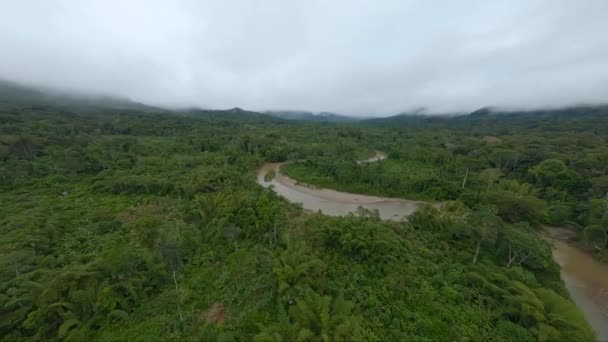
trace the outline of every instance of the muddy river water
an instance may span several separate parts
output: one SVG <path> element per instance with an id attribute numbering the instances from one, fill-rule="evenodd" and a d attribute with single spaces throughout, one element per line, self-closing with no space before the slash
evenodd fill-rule
<path id="1" fill-rule="evenodd" d="M 608 342 L 608 265 L 601 263 L 588 254 L 568 242 L 570 235 L 566 229 L 551 227 L 545 227 L 545 238 L 554 244 L 553 257 L 561 267 L 561 275 L 572 298 L 585 315 L 587 319 L 597 333 L 599 340 Z M 258 183 L 266 188 L 272 186 L 274 191 L 294 203 L 301 203 L 304 209 L 332 216 L 342 216 L 356 212 L 359 206 L 372 210 L 377 209 L 382 219 L 388 220 L 399 221 L 416 211 L 424 202 L 403 199 L 363 195 L 318 188 L 295 181 L 280 172 L 281 163 L 266 163 L 258 170 L 257 177 Z M 383 153 L 377 151 L 376 155 L 359 163 L 375 162 L 387 158 Z M 270 172 L 274 170 L 274 177 L 266 177 Z"/>
<path id="2" fill-rule="evenodd" d="M 279 172 L 282 163 L 266 163 L 258 170 L 257 179 L 259 184 L 265 187 L 274 186 L 274 191 L 294 203 L 301 203 L 304 209 L 316 212 L 320 211 L 324 214 L 334 216 L 343 216 L 356 211 L 359 206 L 372 210 L 377 209 L 382 219 L 398 221 L 416 211 L 423 202 L 404 199 L 373 196 L 356 194 L 337 191 L 329 189 L 322 189 L 300 183 Z M 359 161 L 359 163 L 375 162 L 387 158 L 383 153 L 377 152 L 375 156 L 368 159 Z M 274 178 L 267 180 L 265 176 L 274 170 Z"/>
<path id="3" fill-rule="evenodd" d="M 569 242 L 573 237 L 571 232 L 563 228 L 553 227 L 545 227 L 545 238 L 554 244 L 553 255 L 554 259 L 561 267 L 561 276 L 572 298 L 585 315 L 588 321 L 595 330 L 600 341 L 608 341 L 608 266 Z"/>

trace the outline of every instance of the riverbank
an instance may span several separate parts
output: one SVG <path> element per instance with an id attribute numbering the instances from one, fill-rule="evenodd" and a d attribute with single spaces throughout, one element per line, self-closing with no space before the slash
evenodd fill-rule
<path id="1" fill-rule="evenodd" d="M 335 161 L 330 158 L 319 158 L 309 162 L 297 162 L 286 164 L 282 169 L 282 173 L 292 178 L 318 187 L 334 189 L 345 192 L 390 198 L 404 198 L 419 201 L 432 201 L 437 198 L 444 199 L 454 197 L 454 193 L 446 193 L 441 189 L 457 189 L 458 185 L 446 182 L 440 170 L 420 162 L 403 163 L 402 161 L 387 158 L 386 154 L 377 152 L 374 156 L 356 161 L 343 160 Z"/>
<path id="2" fill-rule="evenodd" d="M 561 276 L 572 299 L 585 315 L 588 321 L 594 329 L 599 341 L 608 341 L 608 266 L 594 258 L 593 256 L 577 247 L 571 242 L 576 234 L 564 228 L 545 226 L 543 228 L 545 233 L 543 237 L 553 245 L 553 258 L 561 266 Z"/>
<path id="3" fill-rule="evenodd" d="M 290 201 L 296 203 L 301 203 L 304 209 L 333 216 L 343 216 L 356 212 L 359 206 L 369 210 L 378 210 L 381 218 L 386 220 L 399 221 L 414 213 L 420 206 L 425 204 L 425 202 L 410 200 L 357 194 L 316 187 L 301 183 L 285 175 L 280 171 L 281 167 L 284 163 L 266 163 L 258 170 L 257 179 L 259 184 L 265 187 L 273 186 L 275 191 Z M 266 175 L 273 170 L 275 176 L 271 179 L 267 179 Z"/>
<path id="4" fill-rule="evenodd" d="M 303 209 L 308 211 L 317 212 L 332 216 L 343 216 L 356 212 L 359 207 L 371 210 L 377 210 L 381 219 L 396 221 L 404 220 L 427 202 L 358 194 L 317 187 L 299 182 L 281 173 L 281 167 L 286 163 L 267 163 L 260 168 L 257 175 L 258 183 L 265 187 L 273 186 L 274 191 L 293 203 L 302 203 Z M 572 299 L 583 313 L 595 331 L 600 341 L 608 341 L 608 268 L 590 255 L 568 243 L 574 237 L 568 229 L 554 227 L 544 227 L 546 232 L 543 237 L 552 243 L 554 260 L 561 266 L 561 276 Z M 376 156 L 358 162 L 360 163 L 373 162 L 387 158 L 384 154 Z M 274 174 L 273 178 L 265 177 L 270 174 Z"/>

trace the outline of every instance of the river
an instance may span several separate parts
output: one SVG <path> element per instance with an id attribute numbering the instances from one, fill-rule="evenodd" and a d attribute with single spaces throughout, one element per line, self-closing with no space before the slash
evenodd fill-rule
<path id="1" fill-rule="evenodd" d="M 600 341 L 608 341 L 608 266 L 572 244 L 573 233 L 564 228 L 545 226 L 545 238 L 553 244 L 553 256 L 555 260 L 561 267 L 561 276 L 573 300 L 585 315 L 588 321 L 595 330 Z"/>
<path id="2" fill-rule="evenodd" d="M 324 214 L 332 216 L 344 216 L 356 212 L 359 206 L 372 210 L 378 210 L 381 218 L 387 220 L 399 221 L 416 211 L 425 202 L 404 199 L 373 196 L 356 194 L 326 189 L 321 189 L 308 185 L 302 184 L 288 177 L 280 172 L 280 168 L 283 163 L 266 163 L 258 170 L 257 179 L 259 184 L 265 187 L 274 186 L 274 191 L 294 203 L 302 203 L 303 209 L 316 212 L 320 211 Z M 387 158 L 382 152 L 377 151 L 375 156 L 358 162 L 361 163 L 374 162 Z M 265 176 L 271 171 L 275 171 L 275 176 L 270 180 L 266 180 Z"/>
<path id="3" fill-rule="evenodd" d="M 600 262 L 587 253 L 574 246 L 567 241 L 571 234 L 566 229 L 554 227 L 545 227 L 546 234 L 543 236 L 554 245 L 553 253 L 554 259 L 561 267 L 561 275 L 570 294 L 572 299 L 585 315 L 588 321 L 595 330 L 600 341 L 608 341 L 608 266 Z M 377 209 L 381 218 L 387 220 L 400 221 L 415 212 L 425 202 L 403 199 L 363 195 L 318 188 L 310 185 L 302 184 L 288 177 L 280 172 L 280 168 L 283 163 L 266 163 L 258 170 L 257 177 L 258 183 L 265 187 L 273 186 L 274 191 L 294 203 L 302 203 L 303 209 L 333 216 L 343 216 L 356 212 L 359 206 L 372 210 Z M 359 164 L 363 163 L 379 161 L 387 157 L 384 153 L 377 151 L 375 155 L 368 159 L 359 161 Z M 273 178 L 266 180 L 266 175 L 273 170 L 275 174 Z"/>

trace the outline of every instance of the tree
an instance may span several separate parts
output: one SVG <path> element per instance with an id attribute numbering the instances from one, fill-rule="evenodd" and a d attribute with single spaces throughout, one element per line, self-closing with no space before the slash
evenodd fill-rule
<path id="1" fill-rule="evenodd" d="M 497 168 L 489 168 L 484 170 L 480 173 L 480 177 L 486 184 L 486 191 L 490 189 L 490 187 L 494 185 L 498 179 L 502 176 L 502 172 Z"/>
<path id="2" fill-rule="evenodd" d="M 574 303 L 559 295 L 551 289 L 538 288 L 535 292 L 544 305 L 545 316 L 547 317 L 547 325 L 552 326 L 558 336 L 554 339 L 568 341 L 590 341 L 596 339 L 595 333 L 580 310 L 578 310 Z"/>
<path id="3" fill-rule="evenodd" d="M 286 302 L 290 302 L 296 297 L 300 295 L 302 290 L 305 289 L 307 284 L 312 284 L 313 280 L 318 279 L 322 272 L 323 264 L 319 259 L 312 255 L 309 247 L 303 241 L 289 245 L 287 249 L 280 253 L 273 268 L 273 272 L 277 278 L 278 284 L 278 294 L 284 298 Z"/>
<path id="4" fill-rule="evenodd" d="M 362 318 L 353 312 L 354 303 L 347 301 L 341 296 L 335 299 L 328 296 L 322 296 L 313 291 L 309 291 L 301 298 L 296 300 L 296 304 L 289 309 L 289 323 L 284 320 L 280 320 L 276 323 L 266 327 L 255 337 L 257 341 L 297 340 L 302 341 L 352 341 L 365 339 L 363 330 L 361 326 Z"/>
<path id="5" fill-rule="evenodd" d="M 562 160 L 556 159 L 547 159 L 530 169 L 530 173 L 535 177 L 537 184 L 543 187 L 552 186 L 562 190 L 563 194 L 562 202 L 564 202 L 568 190 L 576 186 L 580 181 L 580 176 L 575 171 L 570 169 Z"/>
<path id="6" fill-rule="evenodd" d="M 360 318 L 352 313 L 354 307 L 353 303 L 345 300 L 341 296 L 333 300 L 327 296 L 321 296 L 313 292 L 303 300 L 298 300 L 295 306 L 290 309 L 290 315 L 299 329 L 298 334 L 298 339 L 318 338 L 325 340 L 351 340 L 360 339 L 362 334 L 359 324 Z"/>
<path id="7" fill-rule="evenodd" d="M 178 313 L 181 321 L 184 321 L 181 308 L 181 297 L 179 289 L 176 275 L 176 271 L 182 266 L 181 258 L 179 248 L 177 242 L 167 237 L 161 244 L 160 248 L 161 256 L 170 269 L 172 274 L 172 278 L 174 283 L 177 300 Z"/>
<path id="8" fill-rule="evenodd" d="M 598 152 L 593 152 L 589 153 L 583 158 L 577 161 L 577 167 L 586 169 L 590 170 L 592 174 L 604 176 L 608 176 L 608 151 L 603 149 Z"/>
<path id="9" fill-rule="evenodd" d="M 494 149 L 488 158 L 492 161 L 496 168 L 501 169 L 510 170 L 514 171 L 517 167 L 518 162 L 520 157 L 520 153 L 514 150 L 506 149 L 502 149 Z"/>
<path id="10" fill-rule="evenodd" d="M 197 208 L 198 216 L 201 226 L 211 226 L 219 222 L 227 219 L 232 210 L 232 203 L 234 199 L 230 194 L 223 192 L 215 192 L 217 193 L 206 194 L 202 194 L 195 196 L 194 202 Z"/>
<path id="11" fill-rule="evenodd" d="M 408 217 L 408 223 L 415 229 L 433 231 L 442 231 L 445 227 L 443 220 L 442 221 L 438 209 L 428 204 L 426 204 L 421 206 L 418 210 Z"/>
<path id="12" fill-rule="evenodd" d="M 547 206 L 546 202 L 533 196 L 526 196 L 517 194 L 509 191 L 498 190 L 494 190 L 483 194 L 481 199 L 483 203 L 489 204 L 495 206 L 497 210 L 497 214 L 504 220 L 511 223 L 521 221 L 527 221 L 533 224 L 537 224 L 543 220 L 547 211 Z"/>
<path id="13" fill-rule="evenodd" d="M 608 245 L 608 233 L 605 227 L 597 224 L 586 226 L 583 232 L 584 241 L 587 245 L 599 251 L 603 251 Z"/>
<path id="14" fill-rule="evenodd" d="M 467 183 L 470 171 L 473 171 L 479 168 L 481 164 L 477 158 L 474 158 L 466 156 L 460 156 L 456 159 L 457 160 L 454 162 L 458 164 L 460 168 L 464 169 L 464 176 L 460 187 L 464 189 Z"/>
<path id="15" fill-rule="evenodd" d="M 233 242 L 235 247 L 235 251 L 237 251 L 237 253 L 239 249 L 238 244 L 238 237 L 240 232 L 240 228 L 234 224 L 230 224 L 224 228 L 224 237 L 228 240 Z"/>
<path id="16" fill-rule="evenodd" d="M 477 241 L 473 260 L 473 264 L 476 264 L 482 244 L 491 244 L 495 242 L 500 228 L 503 224 L 501 219 L 495 213 L 495 209 L 490 207 L 480 207 L 471 214 L 469 215 L 468 222 L 471 226 L 472 237 Z"/>
<path id="17" fill-rule="evenodd" d="M 505 190 L 524 196 L 536 196 L 537 192 L 535 188 L 534 188 L 532 184 L 516 180 L 509 179 L 507 180 L 501 180 L 499 184 L 499 188 Z"/>
<path id="18" fill-rule="evenodd" d="M 146 216 L 139 219 L 136 223 L 133 228 L 133 232 L 135 240 L 142 246 L 150 250 L 154 249 L 160 237 L 160 232 L 159 227 L 161 223 L 154 217 L 150 216 Z"/>
<path id="19" fill-rule="evenodd" d="M 4 144 L 8 147 L 9 154 L 15 158 L 26 159 L 31 159 L 40 149 L 44 143 L 44 140 L 38 137 L 31 135 L 20 135 L 16 136 L 0 136 L 0 144 Z"/>
<path id="20" fill-rule="evenodd" d="M 506 266 L 510 267 L 515 264 L 521 265 L 527 262 L 527 265 L 539 269 L 545 269 L 548 264 L 552 262 L 550 249 L 545 242 L 536 238 L 535 234 L 529 224 L 525 223 L 519 223 L 511 225 L 506 225 L 501 232 L 499 239 L 499 251 L 506 260 Z"/>
<path id="21" fill-rule="evenodd" d="M 591 179 L 591 186 L 592 184 L 591 190 L 594 196 L 597 197 L 602 197 L 608 199 L 608 176 L 602 176 L 600 177 L 596 177 Z"/>

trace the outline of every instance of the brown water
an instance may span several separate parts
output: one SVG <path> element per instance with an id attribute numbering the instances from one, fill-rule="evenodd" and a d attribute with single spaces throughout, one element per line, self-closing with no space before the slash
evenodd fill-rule
<path id="1" fill-rule="evenodd" d="M 555 260 L 561 267 L 561 276 L 573 300 L 585 315 L 588 321 L 595 330 L 600 341 L 608 341 L 608 265 L 600 262 L 588 253 L 581 250 L 567 241 L 573 237 L 566 229 L 554 227 L 544 227 L 547 233 L 546 238 L 554 244 L 553 255 Z"/>
<path id="2" fill-rule="evenodd" d="M 545 238 L 553 243 L 554 247 L 553 252 L 554 259 L 561 267 L 561 275 L 572 298 L 595 330 L 600 341 L 608 341 L 608 266 L 596 260 L 591 255 L 566 242 L 573 235 L 563 228 L 551 227 L 545 227 L 546 233 Z M 417 210 L 424 202 L 402 199 L 362 195 L 318 188 L 298 182 L 280 173 L 281 163 L 267 163 L 260 168 L 257 175 L 258 183 L 265 187 L 273 186 L 274 191 L 293 203 L 301 203 L 305 210 L 318 211 L 331 216 L 344 216 L 355 212 L 359 206 L 372 210 L 377 209 L 382 219 L 398 221 L 405 218 Z M 374 157 L 359 162 L 361 163 L 379 161 L 387 157 L 378 151 Z M 266 181 L 265 177 L 271 170 L 276 173 L 272 180 Z"/>

